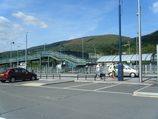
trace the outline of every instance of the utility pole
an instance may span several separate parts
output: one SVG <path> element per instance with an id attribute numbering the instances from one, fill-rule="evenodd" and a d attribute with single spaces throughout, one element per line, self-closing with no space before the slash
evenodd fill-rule
<path id="1" fill-rule="evenodd" d="M 119 11 L 118 9 L 119 13 L 119 58 L 118 71 L 118 81 L 123 81 L 123 70 L 122 57 L 122 45 L 121 32 L 121 6 L 120 1 L 122 0 L 119 0 L 119 7 L 118 5 Z"/>
<path id="2" fill-rule="evenodd" d="M 138 14 L 137 12 L 138 20 L 138 30 L 139 44 L 139 81 L 141 84 L 142 80 L 142 50 L 141 37 L 141 11 L 140 0 L 138 0 Z"/>
<path id="3" fill-rule="evenodd" d="M 27 37 L 28 31 L 26 31 L 26 43 L 25 56 L 25 67 L 27 70 Z"/>

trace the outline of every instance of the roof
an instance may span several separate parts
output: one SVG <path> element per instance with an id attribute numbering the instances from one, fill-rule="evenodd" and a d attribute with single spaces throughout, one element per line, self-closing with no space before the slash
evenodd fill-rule
<path id="1" fill-rule="evenodd" d="M 119 60 L 119 55 L 109 55 L 107 56 L 103 56 L 96 61 L 98 62 L 118 62 Z M 137 54 L 132 54 L 130 55 L 122 55 L 122 61 L 138 61 L 139 57 L 139 55 Z M 147 54 L 142 54 L 142 61 L 151 61 L 153 58 L 154 54 L 153 53 L 149 53 Z"/>

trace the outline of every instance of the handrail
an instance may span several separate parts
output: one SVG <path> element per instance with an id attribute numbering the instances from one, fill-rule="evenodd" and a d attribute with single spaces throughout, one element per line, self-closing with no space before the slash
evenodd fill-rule
<path id="1" fill-rule="evenodd" d="M 80 64 L 84 64 L 86 63 L 85 59 L 82 59 L 77 57 L 73 55 L 64 54 L 64 53 L 57 52 L 45 51 L 47 52 L 43 52 L 39 54 L 27 55 L 27 60 L 31 60 L 38 59 L 44 56 L 48 56 L 54 58 L 58 60 L 62 60 L 65 61 L 70 62 L 77 65 Z M 0 60 L 0 64 L 8 63 L 13 62 L 17 62 L 17 57 L 14 57 L 10 59 L 5 58 Z M 18 59 L 18 61 L 25 61 L 25 56 L 19 56 Z"/>

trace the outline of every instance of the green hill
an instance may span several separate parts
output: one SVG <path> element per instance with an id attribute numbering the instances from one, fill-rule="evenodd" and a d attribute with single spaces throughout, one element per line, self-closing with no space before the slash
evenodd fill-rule
<path id="1" fill-rule="evenodd" d="M 74 52 L 77 54 L 81 55 L 81 52 L 84 52 L 86 56 L 86 54 L 91 54 L 110 55 L 117 55 L 119 54 L 118 47 L 118 40 L 119 36 L 118 35 L 114 35 L 110 34 L 108 35 L 104 35 L 92 36 L 77 38 L 75 39 L 62 41 L 49 44 L 45 45 L 45 50 L 56 51 L 61 52 L 72 54 L 76 54 Z M 142 53 L 156 53 L 156 44 L 158 44 L 158 31 L 156 31 L 152 33 L 147 35 L 142 36 Z M 138 38 L 133 38 L 122 36 L 122 52 L 128 54 L 130 51 L 130 54 L 135 54 L 138 49 L 136 46 L 136 41 L 138 42 Z M 43 50 L 44 52 L 44 47 L 42 44 L 41 46 L 37 46 L 29 48 L 28 49 L 28 53 L 30 54 L 41 53 Z M 9 56 L 9 51 L 7 52 L 0 53 L 0 57 L 2 58 L 4 57 L 8 58 Z M 13 51 L 12 55 L 15 56 L 16 56 L 17 52 L 15 51 Z M 20 50 L 21 54 L 23 53 L 24 55 L 25 51 L 26 50 Z M 137 44 L 138 47 L 138 43 Z"/>
<path id="2" fill-rule="evenodd" d="M 111 50 L 113 50 L 113 54 L 117 54 L 118 52 L 118 35 L 100 35 L 96 36 L 93 36 L 78 38 L 66 41 L 67 42 L 63 41 L 59 42 L 58 43 L 55 47 L 49 47 L 53 45 L 53 44 L 48 45 L 49 49 L 50 48 L 49 50 L 57 51 L 61 50 L 62 51 L 69 51 L 82 52 L 83 49 L 81 48 L 84 48 L 84 52 L 87 53 L 94 53 L 96 51 L 97 54 L 107 54 L 111 53 Z M 127 43 L 127 42 L 132 39 L 131 38 L 122 36 L 122 41 L 123 43 Z"/>

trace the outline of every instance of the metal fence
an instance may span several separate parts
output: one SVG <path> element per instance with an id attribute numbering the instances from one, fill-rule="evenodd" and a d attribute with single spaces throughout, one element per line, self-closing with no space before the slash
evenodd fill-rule
<path id="1" fill-rule="evenodd" d="M 74 74 L 80 74 L 78 73 L 85 74 L 95 74 L 95 69 L 96 65 L 91 65 L 93 66 L 77 67 L 70 67 L 72 68 L 64 67 L 59 68 L 57 67 L 52 67 L 44 66 L 40 69 L 39 67 L 35 68 L 28 67 L 27 69 L 30 71 L 34 72 L 38 74 L 59 74 L 63 73 Z M 156 74 L 157 72 L 157 65 L 153 65 L 150 64 L 146 65 L 142 65 L 142 73 L 145 74 Z M 108 66 L 101 66 L 101 72 L 107 74 L 108 72 Z M 139 66 L 133 65 L 132 67 L 135 69 L 139 70 Z M 3 69 L 2 67 L 0 70 Z"/>
<path id="2" fill-rule="evenodd" d="M 74 67 L 70 68 L 66 67 L 61 67 L 60 69 L 56 67 L 42 67 L 42 69 L 38 68 L 36 68 L 32 69 L 28 67 L 28 70 L 31 71 L 32 71 L 39 74 L 41 73 L 44 74 L 57 74 L 61 73 L 76 74 L 80 73 L 85 74 L 95 74 L 95 69 L 96 65 L 91 65 L 93 66 L 78 67 Z M 150 65 L 142 65 L 142 73 L 145 74 L 156 74 L 157 72 L 157 65 L 153 65 L 149 64 Z M 101 66 L 101 72 L 107 74 L 108 72 L 108 66 Z M 139 70 L 139 66 L 137 65 L 133 65 L 132 67 L 137 70 Z"/>

